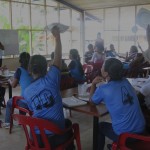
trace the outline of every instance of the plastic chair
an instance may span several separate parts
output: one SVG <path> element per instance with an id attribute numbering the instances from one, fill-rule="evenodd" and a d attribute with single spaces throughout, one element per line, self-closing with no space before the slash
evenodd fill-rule
<path id="1" fill-rule="evenodd" d="M 150 136 L 146 136 L 134 134 L 128 133 L 124 133 L 120 135 L 118 140 L 116 144 L 115 141 L 112 145 L 112 150 L 150 150 Z"/>
<path id="2" fill-rule="evenodd" d="M 74 78 L 70 77 L 72 76 L 67 75 L 65 77 L 64 75 L 61 79 L 60 84 L 60 90 L 63 90 L 75 87 L 75 82 Z"/>
<path id="3" fill-rule="evenodd" d="M 25 99 L 23 97 L 19 96 L 14 96 L 12 99 L 12 108 L 10 116 L 10 127 L 9 132 L 11 135 L 13 124 L 13 119 L 12 115 L 14 114 L 14 110 L 17 109 L 30 115 L 31 117 L 32 113 L 31 111 L 17 105 L 17 101 L 22 100 L 20 99 Z"/>
<path id="4" fill-rule="evenodd" d="M 74 132 L 73 133 L 69 139 L 62 144 L 57 146 L 56 148 L 53 148 L 53 150 L 64 150 L 75 140 L 76 140 L 77 148 L 77 150 L 81 150 L 80 136 L 79 129 L 79 125 L 75 123 L 70 127 L 64 130 L 62 130 L 59 128 L 53 123 L 47 120 L 42 119 L 38 118 L 34 118 L 30 116 L 26 116 L 17 114 L 15 114 L 14 113 L 13 118 L 18 121 L 18 123 L 22 125 L 25 132 L 26 137 L 27 141 L 27 144 L 25 148 L 27 150 L 52 150 L 51 146 L 45 133 L 45 130 L 48 130 L 52 132 L 56 135 L 63 135 L 68 132 L 70 131 Z M 41 148 L 39 145 L 36 134 L 35 133 L 35 127 L 39 129 L 40 131 L 41 138 L 44 144 L 44 147 Z M 30 138 L 31 136 L 29 135 L 32 135 L 32 139 Z"/>
<path id="5" fill-rule="evenodd" d="M 84 64 L 83 67 L 84 72 L 86 80 L 87 83 L 91 83 L 93 79 L 93 66 L 92 65 Z"/>

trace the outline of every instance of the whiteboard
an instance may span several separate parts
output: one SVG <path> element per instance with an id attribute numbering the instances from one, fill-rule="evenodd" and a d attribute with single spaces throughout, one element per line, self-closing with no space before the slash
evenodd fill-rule
<path id="1" fill-rule="evenodd" d="M 6 30 L 0 29 L 0 41 L 3 45 L 5 49 L 4 51 L 4 55 L 15 55 L 19 54 L 19 48 L 18 35 L 18 31 L 16 30 Z"/>

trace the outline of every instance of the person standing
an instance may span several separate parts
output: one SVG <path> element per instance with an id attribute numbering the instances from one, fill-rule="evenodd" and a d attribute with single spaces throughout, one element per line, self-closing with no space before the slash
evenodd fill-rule
<path id="1" fill-rule="evenodd" d="M 3 106 L 1 107 L 5 107 L 3 103 L 5 94 L 5 88 L 0 86 L 0 107 Z M 2 67 L 2 56 L 4 52 L 4 47 L 2 43 L 0 41 L 0 67 Z M 1 113 L 1 112 L 0 111 L 0 113 Z"/>
<path id="2" fill-rule="evenodd" d="M 0 68 L 2 65 L 2 57 L 4 53 L 4 47 L 2 43 L 0 41 Z"/>
<path id="3" fill-rule="evenodd" d="M 94 48 L 95 50 L 95 46 L 101 44 L 99 45 L 103 45 L 104 48 L 104 41 L 101 36 L 101 33 L 99 31 L 97 34 L 97 39 L 96 39 Z"/>

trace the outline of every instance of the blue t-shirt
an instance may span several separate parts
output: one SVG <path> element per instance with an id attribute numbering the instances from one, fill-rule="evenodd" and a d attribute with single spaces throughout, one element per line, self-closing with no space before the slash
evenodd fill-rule
<path id="1" fill-rule="evenodd" d="M 85 79 L 84 72 L 81 64 L 80 61 L 74 60 L 72 60 L 68 67 L 69 69 L 69 71 L 71 75 L 75 80 L 80 81 L 84 81 Z"/>
<path id="2" fill-rule="evenodd" d="M 24 91 L 31 83 L 33 79 L 30 75 L 28 71 L 22 67 L 21 67 L 17 68 L 17 69 L 14 75 L 14 79 L 15 77 L 19 82 L 21 89 L 21 96 L 25 97 L 24 96 Z"/>
<path id="3" fill-rule="evenodd" d="M 41 118 L 44 119 L 49 120 L 56 124 L 56 125 L 62 129 L 64 129 L 65 125 L 65 121 L 63 112 L 63 108 L 62 99 L 60 93 L 60 71 L 57 67 L 53 66 L 52 66 L 47 74 L 47 75 L 36 80 L 32 83 L 30 85 L 25 91 L 25 92 L 24 96 L 28 103 L 28 106 L 31 111 L 33 111 L 33 117 Z"/>
<path id="4" fill-rule="evenodd" d="M 144 131 L 145 125 L 145 121 L 139 105 L 138 99 L 133 88 L 127 79 L 123 79 L 119 81 L 111 81 L 97 88 L 93 96 L 92 95 L 92 100 L 95 104 L 99 104 L 100 102 L 104 101 L 105 104 L 110 114 L 112 120 L 112 124 L 114 132 L 119 135 L 122 133 L 127 132 L 136 133 L 140 133 Z"/>

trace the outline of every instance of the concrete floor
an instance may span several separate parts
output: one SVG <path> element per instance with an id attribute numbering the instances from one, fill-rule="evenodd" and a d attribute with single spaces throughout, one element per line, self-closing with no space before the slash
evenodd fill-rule
<path id="1" fill-rule="evenodd" d="M 0 128 L 0 150 L 24 150 L 25 148 L 26 141 L 25 137 L 24 132 L 21 126 L 18 126 L 17 123 L 15 123 L 16 125 L 13 127 L 12 134 L 9 134 L 9 130 L 4 128 Z M 90 116 L 85 114 L 72 111 L 72 118 L 68 118 L 72 120 L 72 122 L 76 122 L 79 123 L 80 128 L 80 132 L 81 140 L 82 150 L 92 150 L 92 127 L 93 118 Z M 19 87 L 13 89 L 13 95 L 19 95 L 20 91 Z M 101 121 L 109 121 L 110 119 L 109 115 L 106 116 L 99 119 Z M 5 114 L 5 108 L 3 108 L 2 111 L 2 115 L 0 115 L 0 120 L 4 120 Z M 6 100 L 8 100 L 8 91 L 6 91 Z M 111 141 L 107 139 L 106 142 L 107 143 L 111 143 Z M 108 149 L 106 148 L 105 148 L 106 150 Z"/>

